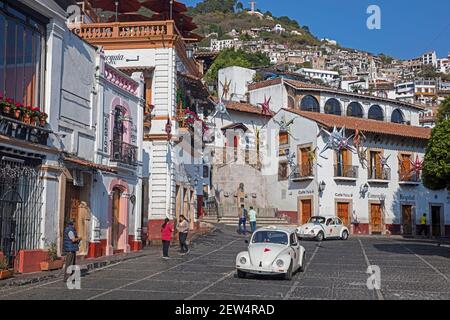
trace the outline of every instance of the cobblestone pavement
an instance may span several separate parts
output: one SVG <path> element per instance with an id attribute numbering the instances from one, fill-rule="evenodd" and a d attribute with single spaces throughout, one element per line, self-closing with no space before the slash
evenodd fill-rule
<path id="1" fill-rule="evenodd" d="M 240 300 L 309 299 L 450 299 L 450 251 L 448 247 L 439 247 L 432 243 L 418 240 L 409 240 L 375 237 L 350 237 L 349 241 L 331 240 L 322 242 L 306 241 L 301 242 L 307 251 L 307 265 L 305 273 L 297 273 L 291 281 L 267 277 L 251 277 L 239 280 L 236 276 L 234 266 L 236 254 L 240 251 L 246 249 L 245 238 L 236 234 L 232 228 L 219 227 L 215 232 L 199 239 L 195 242 L 189 255 L 179 256 L 174 247 L 171 251 L 172 260 L 163 260 L 157 248 L 147 249 L 145 256 L 117 263 L 89 273 L 81 278 L 81 290 L 69 290 L 61 279 L 26 286 L 7 288 L 0 288 L 0 299 L 87 299 L 91 300 L 136 299 Z M 373 291 L 367 288 L 366 283 L 368 276 L 366 272 L 368 265 L 378 265 L 381 270 L 381 289 Z"/>

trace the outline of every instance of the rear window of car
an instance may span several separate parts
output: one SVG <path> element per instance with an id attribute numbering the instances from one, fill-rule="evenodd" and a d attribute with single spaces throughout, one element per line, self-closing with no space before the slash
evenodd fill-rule
<path id="1" fill-rule="evenodd" d="M 308 222 L 311 223 L 317 223 L 324 224 L 325 222 L 325 218 L 323 217 L 311 217 Z"/>
<path id="2" fill-rule="evenodd" d="M 273 243 L 286 245 L 289 243 L 287 234 L 283 232 L 277 231 L 259 231 L 254 234 L 252 239 L 252 243 Z"/>

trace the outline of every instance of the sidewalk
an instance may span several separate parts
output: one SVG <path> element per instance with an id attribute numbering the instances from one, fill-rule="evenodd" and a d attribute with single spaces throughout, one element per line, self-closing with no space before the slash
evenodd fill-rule
<path id="1" fill-rule="evenodd" d="M 160 246 L 153 245 L 155 246 L 145 246 L 142 250 L 135 252 L 117 254 L 110 256 L 105 256 L 93 259 L 83 259 L 77 263 L 80 267 L 82 276 L 94 270 L 103 268 L 113 264 L 146 256 L 155 255 L 160 255 L 161 251 Z M 16 274 L 11 278 L 0 281 L 0 291 L 4 288 L 28 285 L 29 284 L 38 283 L 52 279 L 61 278 L 63 277 L 64 269 L 59 269 L 59 270 L 40 272 L 25 274 Z M 189 234 L 188 239 L 191 243 L 204 236 L 213 232 L 216 228 L 212 226 L 209 228 L 203 228 Z M 171 247 L 175 249 L 179 247 L 178 241 L 174 240 Z"/>
<path id="2" fill-rule="evenodd" d="M 423 242 L 433 244 L 444 247 L 449 247 L 450 249 L 450 238 L 448 237 L 434 238 L 428 238 L 416 236 L 405 236 L 407 237 L 400 235 L 365 235 L 356 234 L 350 236 L 353 237 L 367 238 L 388 239 L 392 239 L 405 241 L 418 242 Z"/>

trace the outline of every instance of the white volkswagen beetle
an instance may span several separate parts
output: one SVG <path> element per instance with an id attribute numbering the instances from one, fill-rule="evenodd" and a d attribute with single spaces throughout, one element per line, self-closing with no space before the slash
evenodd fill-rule
<path id="1" fill-rule="evenodd" d="M 240 252 L 236 258 L 236 262 L 237 274 L 239 278 L 244 278 L 248 273 L 252 274 L 267 275 L 284 275 L 285 280 L 290 280 L 297 270 L 304 271 L 305 261 L 305 248 L 300 245 L 295 232 L 295 228 L 281 227 L 272 226 L 261 228 L 254 232 L 249 243 L 247 251 Z"/>
<path id="2" fill-rule="evenodd" d="M 349 235 L 349 231 L 347 227 L 343 224 L 340 218 L 333 216 L 312 216 L 307 223 L 297 228 L 297 234 L 299 239 L 306 238 L 314 238 L 319 241 L 326 239 L 333 238 L 338 238 L 343 240 L 347 240 Z"/>

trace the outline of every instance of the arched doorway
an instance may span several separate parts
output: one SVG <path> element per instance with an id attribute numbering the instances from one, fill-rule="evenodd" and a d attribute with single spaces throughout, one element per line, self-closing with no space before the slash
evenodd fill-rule
<path id="1" fill-rule="evenodd" d="M 124 181 L 119 179 L 114 179 L 110 184 L 110 204 L 109 223 L 107 256 L 115 253 L 130 252 L 130 247 L 128 241 L 129 234 L 128 230 L 129 204 L 130 199 L 128 194 L 129 192 L 128 184 Z"/>

